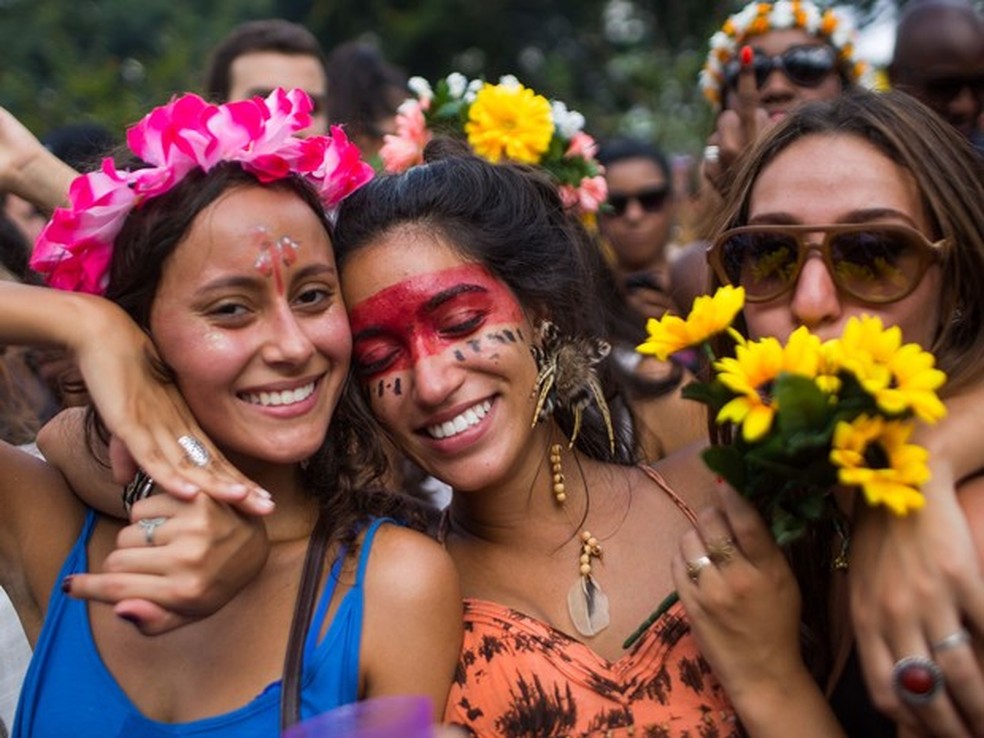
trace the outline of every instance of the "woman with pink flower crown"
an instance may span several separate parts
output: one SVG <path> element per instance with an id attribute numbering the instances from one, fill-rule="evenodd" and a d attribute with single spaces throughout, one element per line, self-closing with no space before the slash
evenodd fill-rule
<path id="1" fill-rule="evenodd" d="M 232 497 L 247 495 L 266 518 L 245 528 L 268 540 L 268 546 L 244 547 L 236 513 L 202 494 L 186 502 L 162 495 L 143 500 L 153 481 L 144 478 L 124 499 L 131 520 L 105 516 L 85 506 L 54 468 L 8 444 L 0 444 L 0 582 L 13 600 L 34 649 L 14 728 L 14 736 L 272 736 L 295 721 L 372 696 L 422 694 L 440 711 L 451 680 L 461 632 L 460 596 L 452 562 L 434 541 L 396 521 L 415 519 L 413 510 L 375 485 L 384 461 L 348 375 L 351 341 L 326 214 L 372 175 L 338 127 L 328 136 L 296 137 L 310 121 L 311 102 L 303 92 L 277 90 L 268 97 L 213 106 L 190 93 L 154 110 L 127 133 L 134 160 L 121 169 L 111 161 L 72 182 L 68 208 L 59 209 L 38 240 L 33 264 L 57 290 L 9 284 L 0 291 L 3 343 L 44 342 L 73 348 L 84 376 L 102 376 L 90 389 L 106 423 L 93 415 L 91 431 L 130 436 L 143 404 L 133 385 L 100 357 L 101 336 L 128 336 L 136 363 L 152 356 L 153 373 L 187 400 L 189 422 L 145 468 L 168 479 L 166 456 L 177 462 L 172 478 L 188 492 L 221 479 Z M 137 632 L 133 613 L 68 597 L 73 575 L 129 569 L 134 555 L 164 564 L 180 556 L 171 543 L 197 535 L 185 525 L 204 520 L 231 538 L 211 554 L 252 557 L 236 564 L 251 572 L 247 583 L 216 613 L 152 638 Z M 149 591 L 161 591 L 161 581 L 151 574 L 144 579 Z M 143 546 L 114 552 L 129 541 Z"/>

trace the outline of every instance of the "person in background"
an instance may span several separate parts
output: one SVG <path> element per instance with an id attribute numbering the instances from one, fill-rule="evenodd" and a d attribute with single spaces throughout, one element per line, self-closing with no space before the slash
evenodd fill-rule
<path id="1" fill-rule="evenodd" d="M 322 45 L 314 35 L 301 25 L 277 17 L 245 22 L 237 26 L 213 48 L 204 76 L 204 96 L 212 102 L 224 102 L 248 99 L 256 96 L 265 97 L 277 87 L 304 90 L 312 100 L 311 123 L 300 135 L 320 135 L 328 132 L 327 100 L 329 95 L 327 63 Z"/>
<path id="2" fill-rule="evenodd" d="M 403 71 L 387 61 L 377 47 L 366 42 L 350 41 L 337 46 L 329 55 L 327 64 L 328 88 L 331 92 L 328 101 L 329 120 L 345 126 L 347 135 L 357 144 L 368 161 L 375 162 L 385 134 L 394 133 L 396 110 L 408 95 L 407 78 Z"/>
<path id="3" fill-rule="evenodd" d="M 643 458 L 654 461 L 703 437 L 705 424 L 700 409 L 680 396 L 679 390 L 688 375 L 687 357 L 680 356 L 666 362 L 640 355 L 634 348 L 644 337 L 643 327 L 647 318 L 659 318 L 668 310 L 681 311 L 671 300 L 667 248 L 674 221 L 675 203 L 671 172 L 667 158 L 657 147 L 639 140 L 624 138 L 607 141 L 599 147 L 597 159 L 603 167 L 608 190 L 607 201 L 598 212 L 598 230 L 611 268 L 615 288 L 621 304 L 613 306 L 613 313 L 624 314 L 611 333 L 614 360 L 625 374 L 628 402 L 634 417 L 637 445 Z"/>
<path id="4" fill-rule="evenodd" d="M 971 141 L 977 150 L 984 155 L 984 133 L 980 121 L 984 104 L 984 19 L 969 0 L 914 0 L 903 7 L 898 23 L 892 61 L 887 70 L 890 83 L 895 88 L 912 95 L 933 109 Z"/>

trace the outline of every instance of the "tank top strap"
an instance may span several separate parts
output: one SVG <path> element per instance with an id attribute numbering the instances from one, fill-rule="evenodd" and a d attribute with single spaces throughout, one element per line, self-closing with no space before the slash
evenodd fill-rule
<path id="1" fill-rule="evenodd" d="M 652 479 L 668 496 L 673 502 L 683 513 L 694 526 L 697 522 L 696 515 L 692 509 L 669 485 L 665 480 L 660 473 L 647 464 L 641 463 L 637 466 Z"/>
<path id="2" fill-rule="evenodd" d="M 305 652 L 310 653 L 315 648 L 331 601 L 336 588 L 342 567 L 347 557 L 348 547 L 344 545 L 340 550 L 332 565 L 330 572 L 311 622 L 306 638 Z M 377 518 L 370 523 L 363 538 L 355 581 L 351 589 L 359 589 L 362 585 L 370 551 L 375 533 L 383 522 L 397 522 L 389 518 Z"/>

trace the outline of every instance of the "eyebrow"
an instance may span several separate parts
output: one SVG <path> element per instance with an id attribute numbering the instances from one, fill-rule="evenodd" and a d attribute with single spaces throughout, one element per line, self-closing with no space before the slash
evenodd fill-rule
<path id="1" fill-rule="evenodd" d="M 460 284 L 438 293 L 426 301 L 422 307 L 425 312 L 432 312 L 449 301 L 463 294 L 474 293 L 488 293 L 487 288 L 476 284 Z"/>
<path id="2" fill-rule="evenodd" d="M 892 208 L 871 208 L 854 210 L 837 219 L 837 224 L 848 223 L 871 223 L 888 217 L 902 219 L 914 227 L 916 226 L 915 221 L 908 215 Z M 801 219 L 786 212 L 780 211 L 764 213 L 748 219 L 748 225 L 770 224 L 783 225 L 794 225 L 802 223 Z"/>
<path id="3" fill-rule="evenodd" d="M 258 284 L 265 283 L 266 277 L 238 275 L 232 275 L 225 277 L 220 277 L 202 286 L 197 292 L 202 293 L 224 288 L 253 288 Z M 336 269 L 326 264 L 311 264 L 296 272 L 292 277 L 291 281 L 322 275 L 332 275 L 336 274 Z"/>

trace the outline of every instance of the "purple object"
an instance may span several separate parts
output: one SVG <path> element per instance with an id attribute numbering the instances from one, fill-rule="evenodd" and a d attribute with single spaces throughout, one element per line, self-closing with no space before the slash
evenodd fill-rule
<path id="1" fill-rule="evenodd" d="M 424 696 L 387 696 L 374 698 L 336 708 L 296 724 L 283 733 L 282 738 L 435 738 L 431 700 Z"/>

